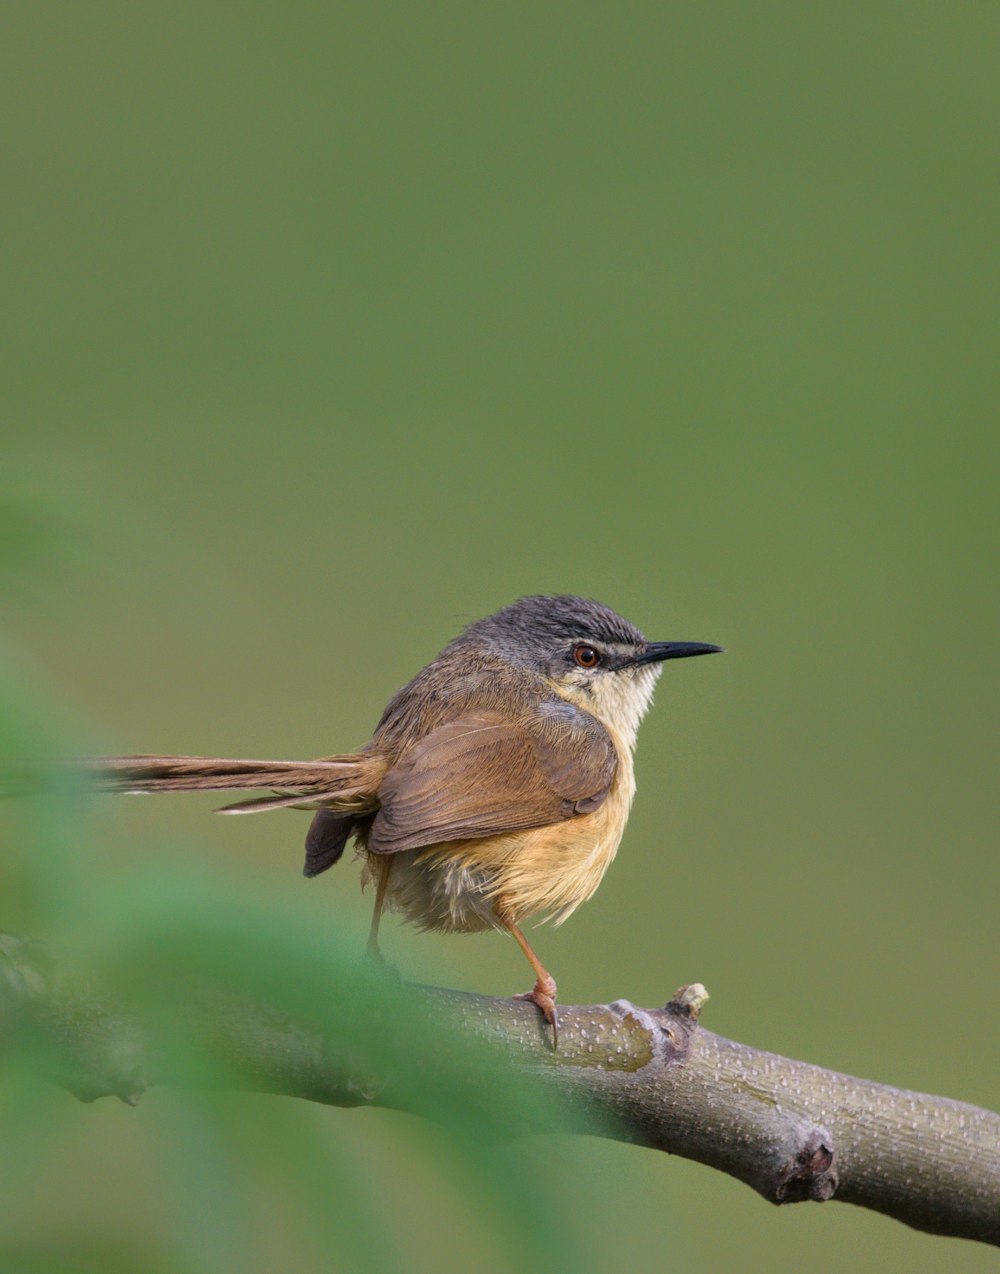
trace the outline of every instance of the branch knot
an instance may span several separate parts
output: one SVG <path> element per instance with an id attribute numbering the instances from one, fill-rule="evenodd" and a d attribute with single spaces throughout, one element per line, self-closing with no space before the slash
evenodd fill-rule
<path id="1" fill-rule="evenodd" d="M 774 1201 L 780 1204 L 811 1200 L 821 1202 L 829 1201 L 837 1190 L 839 1179 L 836 1163 L 836 1152 L 829 1133 L 814 1130 L 794 1157 L 783 1166 L 774 1190 Z"/>

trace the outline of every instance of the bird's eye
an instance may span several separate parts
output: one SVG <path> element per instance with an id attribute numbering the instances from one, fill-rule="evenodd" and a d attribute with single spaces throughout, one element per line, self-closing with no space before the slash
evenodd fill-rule
<path id="1" fill-rule="evenodd" d="M 581 667 L 587 669 L 595 668 L 600 662 L 601 658 L 600 654 L 594 647 L 585 644 L 581 644 L 574 647 L 573 656 L 576 663 Z"/>

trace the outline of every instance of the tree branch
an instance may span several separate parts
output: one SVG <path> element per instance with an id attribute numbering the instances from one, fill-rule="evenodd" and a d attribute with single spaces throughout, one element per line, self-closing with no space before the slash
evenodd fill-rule
<path id="1" fill-rule="evenodd" d="M 408 988 L 434 1011 L 447 1010 L 464 1031 L 485 1041 L 536 1082 L 569 1098 L 580 1128 L 694 1159 L 741 1179 L 773 1203 L 837 1199 L 882 1212 L 924 1231 L 1000 1244 L 1000 1116 L 971 1105 L 866 1081 L 742 1045 L 703 1029 L 697 1018 L 707 994 L 698 985 L 682 988 L 664 1009 L 641 1009 L 629 1003 L 561 1008 L 558 1052 L 531 1004 L 426 987 Z M 113 1094 L 133 1102 L 148 1084 L 188 1082 L 143 1039 L 139 1027 L 107 1009 L 93 990 L 55 991 L 37 944 L 0 934 L 0 1035 L 26 1016 L 56 1039 L 73 1064 L 58 1080 L 85 1100 Z M 216 1000 L 201 1009 L 203 1030 L 223 1056 L 239 1064 L 242 1087 L 339 1106 L 378 1105 L 407 1109 L 410 1099 L 391 1080 L 359 1082 L 356 1070 L 330 1047 L 338 1022 L 322 1036 L 248 1005 Z"/>

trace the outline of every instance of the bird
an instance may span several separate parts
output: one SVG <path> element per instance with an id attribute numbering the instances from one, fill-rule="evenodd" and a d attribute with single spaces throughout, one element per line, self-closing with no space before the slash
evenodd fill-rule
<path id="1" fill-rule="evenodd" d="M 271 794 L 224 806 L 219 813 L 242 814 L 292 807 L 315 811 L 305 842 L 304 876 L 314 878 L 337 864 L 352 837 L 363 863 L 362 885 L 373 884 L 375 897 L 367 951 L 379 961 L 379 925 L 384 911 L 392 910 L 422 930 L 445 932 L 503 931 L 514 938 L 536 974 L 532 990 L 517 997 L 535 1004 L 558 1047 L 557 984 L 523 934 L 522 923 L 535 916 L 561 923 L 594 893 L 618 850 L 635 793 L 634 758 L 637 734 L 665 660 L 721 652 L 721 646 L 687 641 L 648 641 L 637 627 L 605 604 L 573 595 L 532 595 L 470 624 L 388 702 L 369 742 L 355 751 L 305 762 L 143 755 L 98 758 L 93 764 L 105 787 L 130 793 L 265 789 Z"/>

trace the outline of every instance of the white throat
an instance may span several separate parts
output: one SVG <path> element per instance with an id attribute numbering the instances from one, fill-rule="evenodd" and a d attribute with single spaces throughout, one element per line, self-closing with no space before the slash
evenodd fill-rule
<path id="1" fill-rule="evenodd" d="M 596 678 L 592 686 L 593 702 L 591 709 L 609 728 L 613 729 L 630 751 L 634 751 L 639 725 L 651 705 L 656 683 L 661 671 L 661 664 L 646 664 L 609 676 Z"/>

